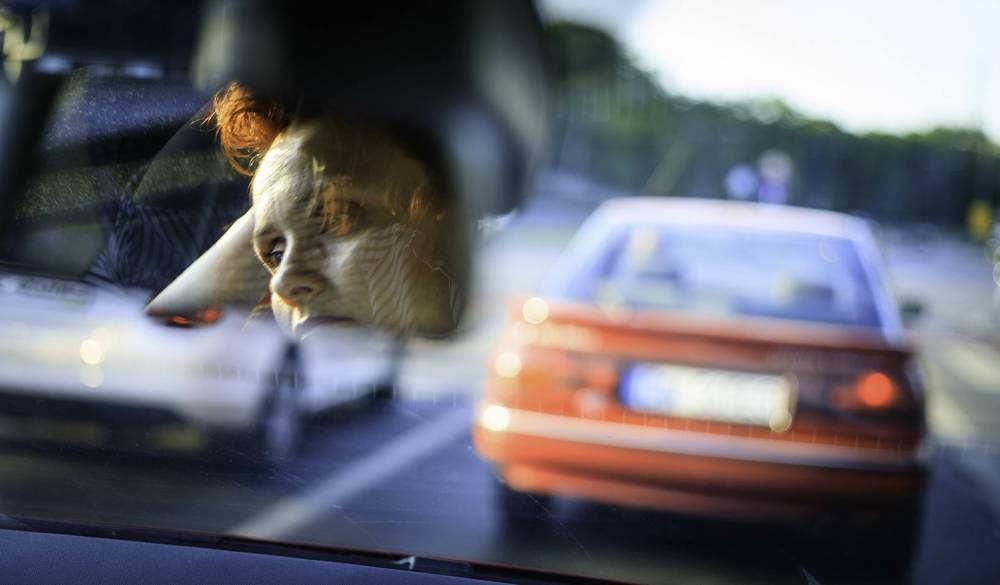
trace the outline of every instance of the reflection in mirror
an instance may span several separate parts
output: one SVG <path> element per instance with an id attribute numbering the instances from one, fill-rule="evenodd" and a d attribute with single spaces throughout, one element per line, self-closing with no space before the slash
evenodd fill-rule
<path id="1" fill-rule="evenodd" d="M 183 314 L 229 304 L 253 304 L 255 318 L 271 313 L 288 334 L 298 337 L 315 325 L 333 321 L 352 321 L 400 334 L 440 336 L 455 330 L 463 304 L 465 280 L 456 244 L 460 239 L 456 210 L 450 208 L 440 181 L 405 142 L 388 130 L 351 124 L 333 117 L 288 115 L 281 106 L 260 101 L 244 88 L 233 83 L 215 98 L 213 117 L 225 155 L 237 170 L 251 176 L 251 208 L 212 246 L 148 305 L 151 312 Z"/>

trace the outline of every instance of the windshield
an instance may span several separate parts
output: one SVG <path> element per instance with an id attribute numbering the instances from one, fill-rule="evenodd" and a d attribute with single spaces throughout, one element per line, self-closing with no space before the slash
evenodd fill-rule
<path id="1" fill-rule="evenodd" d="M 469 563 L 438 572 L 519 566 L 544 583 L 577 577 L 637 583 L 799 583 L 807 573 L 823 583 L 973 582 L 996 574 L 1000 464 L 1000 39 L 990 27 L 1000 12 L 986 3 L 659 2 L 443 2 L 388 11 L 354 5 L 363 17 L 272 2 L 136 2 L 79 3 L 0 2 L 5 39 L 0 109 L 0 518 L 226 535 L 382 555 Z"/>
<path id="2" fill-rule="evenodd" d="M 722 230 L 711 226 L 689 226 L 673 228 L 639 225 L 616 233 L 604 240 L 605 252 L 588 260 L 561 293 L 567 298 L 604 305 L 722 317 L 745 316 L 871 327 L 880 326 L 871 291 L 854 246 L 850 240 L 757 231 Z"/>

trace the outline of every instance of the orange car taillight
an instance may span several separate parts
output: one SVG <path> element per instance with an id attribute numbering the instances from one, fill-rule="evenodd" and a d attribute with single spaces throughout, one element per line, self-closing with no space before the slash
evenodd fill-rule
<path id="1" fill-rule="evenodd" d="M 617 366 L 613 360 L 601 356 L 601 335 L 594 327 L 552 317 L 548 301 L 538 297 L 517 300 L 511 304 L 507 327 L 503 341 L 491 364 L 491 374 L 509 390 L 516 388 L 525 389 L 549 388 L 598 390 L 602 392 L 613 390 L 618 380 Z"/>
<path id="2" fill-rule="evenodd" d="M 883 411 L 908 407 L 911 401 L 904 393 L 901 383 L 885 372 L 879 371 L 865 371 L 858 375 L 851 383 L 839 385 L 833 389 L 830 398 L 834 406 L 848 410 L 877 411 Z"/>
<path id="3" fill-rule="evenodd" d="M 890 377 L 884 373 L 875 371 L 863 374 L 857 379 L 854 389 L 858 402 L 865 407 L 873 409 L 885 408 L 898 401 L 898 389 Z"/>
<path id="4" fill-rule="evenodd" d="M 613 390 L 618 380 L 618 372 L 615 363 L 609 359 L 548 348 L 527 347 L 517 351 L 501 351 L 495 357 L 492 365 L 494 374 L 502 379 L 517 380 L 525 387 L 537 387 L 584 388 L 605 391 Z"/>
<path id="5" fill-rule="evenodd" d="M 221 311 L 217 309 L 209 309 L 201 310 L 185 315 L 177 315 L 153 312 L 149 315 L 155 318 L 170 326 L 181 327 L 192 327 L 202 325 L 210 325 L 216 323 L 221 318 Z"/>

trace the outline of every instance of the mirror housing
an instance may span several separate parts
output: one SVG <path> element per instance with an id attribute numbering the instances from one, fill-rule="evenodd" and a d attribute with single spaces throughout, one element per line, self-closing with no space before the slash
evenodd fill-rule
<path id="1" fill-rule="evenodd" d="M 113 0 L 95 5 L 75 2 L 52 3 L 24 0 L 25 10 L 46 6 L 49 24 L 46 50 L 37 61 L 26 63 L 17 91 L 16 105 L 32 105 L 34 114 L 11 117 L 33 121 L 31 127 L 7 140 L 0 153 L 31 153 L 53 100 L 41 100 L 31 81 L 60 79 L 81 66 L 92 66 L 99 75 L 176 78 L 189 76 L 208 96 L 235 80 L 262 98 L 284 104 L 288 112 L 306 117 L 329 113 L 344 120 L 386 129 L 423 156 L 433 178 L 440 180 L 449 215 L 436 232 L 450 243 L 454 290 L 467 291 L 473 218 L 509 212 L 520 203 L 539 163 L 548 131 L 548 79 L 541 23 L 530 0 L 446 0 L 425 5 L 312 5 L 274 0 L 179 0 L 182 9 L 150 0 Z M 8 219 L 21 192 L 14 179 L 26 174 L 0 173 L 11 178 L 0 203 L 0 215 Z M 152 306 L 152 311 L 181 316 L 220 305 L 214 302 L 187 306 Z M 22 161 L 0 155 L 0 169 L 27 169 Z M 129 34 L 94 34 L 109 27 Z M 208 281 L 196 284 L 211 292 Z"/>
<path id="2" fill-rule="evenodd" d="M 191 75 L 200 88 L 214 92 L 235 80 L 265 99 L 288 103 L 290 111 L 330 111 L 345 119 L 388 125 L 420 137 L 438 153 L 441 174 L 470 215 L 503 214 L 513 210 L 521 201 L 543 151 L 548 130 L 548 74 L 540 20 L 530 1 L 455 0 L 387 6 L 374 3 L 303 4 L 270 0 L 216 0 L 207 4 Z"/>

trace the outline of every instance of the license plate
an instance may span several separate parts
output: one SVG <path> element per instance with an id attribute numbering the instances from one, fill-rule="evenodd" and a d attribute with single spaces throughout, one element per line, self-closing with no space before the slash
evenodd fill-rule
<path id="1" fill-rule="evenodd" d="M 792 385 L 786 376 L 665 364 L 637 364 L 627 371 L 622 381 L 621 398 L 625 406 L 637 410 L 685 418 L 711 420 L 765 426 L 777 430 L 785 430 L 791 422 Z"/>

